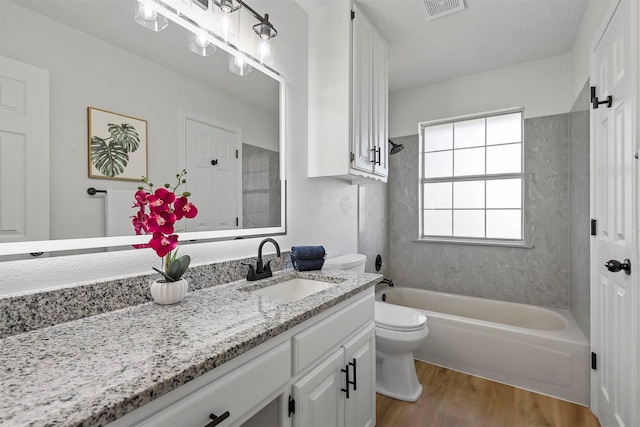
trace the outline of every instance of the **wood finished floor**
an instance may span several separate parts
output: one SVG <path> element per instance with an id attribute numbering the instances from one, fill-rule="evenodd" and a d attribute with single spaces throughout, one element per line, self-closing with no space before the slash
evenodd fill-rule
<path id="1" fill-rule="evenodd" d="M 589 408 L 454 371 L 419 361 L 415 361 L 418 377 L 424 388 L 421 398 L 415 403 L 404 402 L 377 395 L 377 427 L 553 427 L 601 427 L 598 421 Z"/>

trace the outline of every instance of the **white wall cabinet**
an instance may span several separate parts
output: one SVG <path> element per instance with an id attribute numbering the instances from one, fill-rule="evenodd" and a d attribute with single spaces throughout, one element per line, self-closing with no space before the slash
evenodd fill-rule
<path id="1" fill-rule="evenodd" d="M 360 9 L 345 2 L 327 2 L 309 14 L 309 132 L 308 171 L 309 177 L 334 177 L 360 183 L 373 179 L 386 182 L 388 171 L 388 48 L 385 41 Z"/>
<path id="2" fill-rule="evenodd" d="M 371 288 L 271 339 L 263 344 L 130 413 L 112 423 L 110 427 L 135 426 L 186 426 L 200 427 L 216 425 L 222 427 L 238 426 L 321 427 L 372 427 L 375 423 L 375 357 L 374 294 Z M 293 398 L 291 408 L 287 402 Z"/>

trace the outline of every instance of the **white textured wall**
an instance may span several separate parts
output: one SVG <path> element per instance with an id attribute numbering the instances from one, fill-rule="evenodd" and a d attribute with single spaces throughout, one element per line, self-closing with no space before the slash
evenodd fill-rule
<path id="1" fill-rule="evenodd" d="M 445 118 L 515 107 L 524 107 L 526 118 L 531 118 L 566 113 L 570 110 L 570 54 L 566 54 L 530 62 L 424 86 L 390 93 L 389 108 L 389 134 L 391 138 L 401 136 L 412 135 L 418 133 L 418 123 L 422 121 Z"/>
<path id="2" fill-rule="evenodd" d="M 275 237 L 282 249 L 288 249 L 292 245 L 321 244 L 333 255 L 357 250 L 357 187 L 342 181 L 330 179 L 307 179 L 307 14 L 292 0 L 254 0 L 252 7 L 269 12 L 272 21 L 278 30 L 278 53 L 275 66 L 287 80 L 286 110 L 287 118 L 286 131 L 287 153 L 287 212 L 288 216 L 287 235 Z M 0 262 L 0 295 L 5 295 L 107 279 L 151 272 L 151 266 L 158 264 L 158 258 L 151 250 L 129 251 L 39 259 L 24 261 Z M 256 256 L 259 239 L 241 240 L 190 245 L 184 251 L 195 257 L 194 265 L 249 256 Z M 265 252 L 272 252 L 272 246 L 265 246 Z M 85 166 L 82 177 L 87 176 Z M 87 163 L 83 157 L 83 167 Z"/>

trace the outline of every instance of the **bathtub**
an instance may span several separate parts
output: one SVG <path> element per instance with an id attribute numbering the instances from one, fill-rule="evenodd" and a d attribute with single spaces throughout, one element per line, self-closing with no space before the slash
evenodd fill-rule
<path id="1" fill-rule="evenodd" d="M 588 342 L 568 310 L 544 308 L 535 306 L 410 288 L 395 288 L 381 290 L 377 297 L 389 303 L 416 308 L 427 314 L 429 334 L 425 342 L 414 354 L 415 359 L 583 405 L 589 406 L 590 351 Z"/>

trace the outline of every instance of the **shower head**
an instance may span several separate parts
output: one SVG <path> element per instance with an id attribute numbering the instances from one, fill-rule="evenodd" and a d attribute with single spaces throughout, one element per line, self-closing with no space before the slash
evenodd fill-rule
<path id="1" fill-rule="evenodd" d="M 390 140 L 388 140 L 392 147 L 390 151 L 390 155 L 391 155 L 395 154 L 401 151 L 405 148 L 404 145 L 395 143 Z"/>

